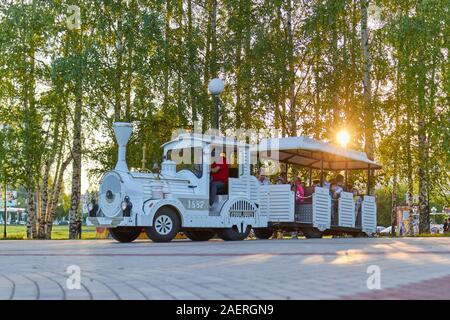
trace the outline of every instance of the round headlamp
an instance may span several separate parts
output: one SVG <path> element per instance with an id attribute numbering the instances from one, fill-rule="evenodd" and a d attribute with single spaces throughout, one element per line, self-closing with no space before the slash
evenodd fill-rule
<path id="1" fill-rule="evenodd" d="M 123 213 L 124 216 L 129 217 L 131 213 L 132 208 L 132 204 L 128 196 L 125 196 L 124 201 L 122 201 L 121 206 Z"/>
<path id="2" fill-rule="evenodd" d="M 114 193 L 110 190 L 109 189 L 106 193 L 106 200 L 109 202 L 113 202 L 114 198 Z"/>

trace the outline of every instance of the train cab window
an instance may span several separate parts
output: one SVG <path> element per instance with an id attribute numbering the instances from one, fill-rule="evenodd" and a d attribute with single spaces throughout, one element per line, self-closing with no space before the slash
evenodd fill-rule
<path id="1" fill-rule="evenodd" d="M 234 178 L 239 178 L 238 156 L 237 151 L 237 150 L 233 150 L 228 156 L 229 160 L 229 177 Z"/>
<path id="2" fill-rule="evenodd" d="M 239 178 L 238 152 L 236 147 L 224 145 L 213 145 L 211 153 L 211 163 L 215 162 L 220 161 L 219 158 L 221 154 L 226 153 L 226 160 L 228 167 L 228 178 Z"/>
<path id="3" fill-rule="evenodd" d="M 188 170 L 195 174 L 199 178 L 201 178 L 203 174 L 203 161 L 202 154 L 203 150 L 199 147 L 193 148 L 179 149 L 169 150 L 167 153 L 167 159 L 171 160 L 176 162 L 176 171 L 178 172 L 182 170 Z"/>

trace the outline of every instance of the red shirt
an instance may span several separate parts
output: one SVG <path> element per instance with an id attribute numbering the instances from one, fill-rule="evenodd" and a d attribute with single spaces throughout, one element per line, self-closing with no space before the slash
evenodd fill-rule
<path id="1" fill-rule="evenodd" d="M 227 184 L 229 175 L 228 164 L 226 163 L 226 159 L 225 157 L 221 157 L 221 162 L 220 160 L 218 165 L 215 161 L 211 166 L 211 168 L 219 167 L 219 169 L 216 173 L 212 172 L 212 180 L 215 181 L 221 181 Z"/>

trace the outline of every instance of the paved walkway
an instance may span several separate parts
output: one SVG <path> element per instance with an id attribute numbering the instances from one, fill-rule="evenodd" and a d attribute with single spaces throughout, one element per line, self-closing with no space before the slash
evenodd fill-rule
<path id="1" fill-rule="evenodd" d="M 450 238 L 388 239 L 349 238 L 345 239 L 251 240 L 240 242 L 224 242 L 216 240 L 200 243 L 183 240 L 166 243 L 155 243 L 143 240 L 128 244 L 123 244 L 108 240 L 64 241 L 0 241 L 0 299 L 381 299 L 415 298 L 432 299 L 450 299 Z"/>

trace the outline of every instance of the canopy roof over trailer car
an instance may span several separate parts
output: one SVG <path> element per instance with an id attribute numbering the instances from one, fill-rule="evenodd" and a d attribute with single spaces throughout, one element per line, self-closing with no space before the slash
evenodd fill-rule
<path id="1" fill-rule="evenodd" d="M 304 136 L 292 137 L 264 139 L 256 146 L 252 147 L 252 152 L 259 152 L 260 159 L 277 160 L 283 163 L 293 164 L 314 169 L 332 170 L 381 169 L 381 165 L 367 158 L 366 153 L 348 149 L 341 148 L 333 145 Z"/>

